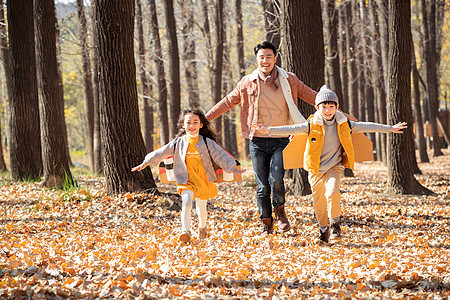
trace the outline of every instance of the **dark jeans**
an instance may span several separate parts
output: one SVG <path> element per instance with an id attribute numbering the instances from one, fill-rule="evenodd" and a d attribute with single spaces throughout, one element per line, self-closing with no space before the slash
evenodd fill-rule
<path id="1" fill-rule="evenodd" d="M 289 138 L 264 138 L 254 137 L 250 142 L 249 147 L 257 185 L 257 203 L 261 219 L 266 218 L 272 218 L 272 205 L 275 208 L 280 206 L 285 203 L 284 169 L 282 152 L 289 142 Z M 272 196 L 272 203 L 271 202 L 271 194 Z"/>

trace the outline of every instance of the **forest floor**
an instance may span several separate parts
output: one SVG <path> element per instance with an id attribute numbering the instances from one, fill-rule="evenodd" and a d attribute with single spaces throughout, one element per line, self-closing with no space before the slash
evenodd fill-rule
<path id="1" fill-rule="evenodd" d="M 196 228 L 191 243 L 183 244 L 178 241 L 180 222 L 179 202 L 175 196 L 156 197 L 143 194 L 127 194 L 114 197 L 105 196 L 102 179 L 85 175 L 77 176 L 80 187 L 66 191 L 43 189 L 39 183 L 13 183 L 4 176 L 0 182 L 0 299 L 165 299 L 295 299 L 304 298 L 323 299 L 450 299 L 450 150 L 444 150 L 446 155 L 430 159 L 432 163 L 418 164 L 423 174 L 415 176 L 420 183 L 435 192 L 435 196 L 389 195 L 384 193 L 387 175 L 386 167 L 376 162 L 357 164 L 354 178 L 344 178 L 342 184 L 343 237 L 327 246 L 317 243 L 318 227 L 315 221 L 310 197 L 287 196 L 286 208 L 293 227 L 288 233 L 278 232 L 265 238 L 258 237 L 261 231 L 255 199 L 255 183 L 250 170 L 242 182 L 218 184 L 219 196 L 209 202 L 209 238 L 199 241 Z M 173 193 L 175 187 L 168 185 L 158 185 L 162 193 Z M 198 225 L 194 212 L 193 224 Z"/>

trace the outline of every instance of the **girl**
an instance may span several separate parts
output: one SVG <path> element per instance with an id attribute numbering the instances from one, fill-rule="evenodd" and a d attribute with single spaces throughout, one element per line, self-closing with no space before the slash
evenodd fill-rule
<path id="1" fill-rule="evenodd" d="M 196 198 L 196 208 L 199 219 L 199 238 L 203 239 L 207 237 L 207 233 L 206 229 L 207 223 L 207 200 L 217 196 L 217 189 L 214 181 L 217 180 L 213 166 L 212 160 L 218 164 L 226 172 L 232 173 L 236 176 L 245 172 L 245 170 L 238 170 L 234 158 L 215 142 L 215 135 L 208 121 L 205 116 L 200 110 L 187 108 L 182 111 L 179 118 L 178 123 L 179 132 L 175 139 L 164 146 L 152 152 L 147 154 L 143 162 L 132 169 L 133 172 L 142 170 L 148 165 L 153 166 L 159 164 L 160 161 L 169 156 L 173 155 L 173 169 L 178 191 L 182 199 L 182 210 L 181 214 L 182 232 L 178 239 L 183 242 L 189 242 L 191 238 L 191 212 L 193 199 Z"/>

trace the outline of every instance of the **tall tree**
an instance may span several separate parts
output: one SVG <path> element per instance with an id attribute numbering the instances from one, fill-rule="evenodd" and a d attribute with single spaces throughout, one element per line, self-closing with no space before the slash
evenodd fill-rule
<path id="1" fill-rule="evenodd" d="M 133 40 L 135 5 L 135 0 L 125 0 L 114 2 L 107 0 L 93 0 L 96 6 L 94 18 L 94 33 L 97 37 L 98 42 L 100 114 L 104 172 L 106 180 L 106 189 L 108 194 L 116 194 L 129 191 L 142 190 L 154 190 L 156 186 L 149 168 L 140 172 L 134 173 L 130 172 L 131 168 L 141 162 L 146 153 L 144 142 L 141 134 L 139 122 L 139 113 L 136 83 L 136 69 L 134 57 Z"/>
<path id="2" fill-rule="evenodd" d="M 326 45 L 326 72 L 329 86 L 337 95 L 339 100 L 343 101 L 344 98 L 342 89 L 340 71 L 340 54 L 338 50 L 338 12 L 335 5 L 335 0 L 322 0 L 323 12 L 324 34 L 324 41 Z"/>
<path id="3" fill-rule="evenodd" d="M 152 39 L 154 43 L 154 47 L 155 53 L 154 57 L 156 68 L 158 87 L 159 96 L 158 103 L 158 114 L 161 126 L 160 129 L 160 137 L 161 144 L 165 144 L 169 142 L 170 139 L 169 130 L 167 94 L 167 87 L 165 71 L 160 38 L 159 32 L 158 17 L 155 0 L 148 0 L 149 5 L 151 20 L 151 25 Z"/>
<path id="4" fill-rule="evenodd" d="M 43 185 L 47 187 L 63 187 L 73 185 L 74 181 L 69 166 L 69 160 L 67 146 L 64 140 L 65 119 L 64 118 L 64 104 L 62 90 L 59 86 L 56 41 L 56 14 L 54 0 L 35 0 L 34 4 L 36 48 L 36 63 L 39 103 L 43 168 Z"/>
<path id="5" fill-rule="evenodd" d="M 8 45 L 7 33 L 4 10 L 4 4 L 2 0 L 0 2 L 0 35 L 1 42 L 0 40 L 1 53 L 0 53 L 3 64 L 3 68 L 5 72 L 6 85 L 7 91 L 7 102 L 9 102 L 9 99 L 12 93 L 11 90 L 10 67 L 10 61 Z M 0 171 L 6 171 L 7 169 L 4 158 L 3 151 L 3 145 L 1 127 L 0 128 Z"/>
<path id="6" fill-rule="evenodd" d="M 347 67 L 348 63 L 346 56 L 346 22 L 345 17 L 346 5 L 348 5 L 348 2 L 341 2 L 336 6 L 338 17 L 338 51 L 340 59 L 339 64 L 339 74 L 341 79 L 342 85 L 341 84 L 342 90 L 342 98 L 340 98 L 340 109 L 343 111 L 348 111 L 348 86 L 346 83 L 348 75 Z"/>
<path id="7" fill-rule="evenodd" d="M 154 127 L 153 122 L 153 106 L 151 100 L 152 89 L 152 85 L 148 81 L 146 71 L 146 49 L 144 39 L 144 34 L 142 12 L 142 7 L 141 0 L 136 0 L 136 22 L 138 43 L 139 63 L 139 73 L 142 89 L 143 122 L 144 132 L 144 140 L 147 152 L 153 151 L 153 138 L 152 136 Z"/>
<path id="8" fill-rule="evenodd" d="M 177 37 L 176 23 L 174 13 L 173 0 L 164 0 L 163 3 L 165 11 L 166 28 L 168 33 L 168 40 L 167 38 L 169 56 L 170 90 L 170 121 L 169 134 L 173 137 L 177 132 L 177 122 L 181 110 L 180 79 L 179 53 Z"/>
<path id="9" fill-rule="evenodd" d="M 293 72 L 307 85 L 314 89 L 319 89 L 324 83 L 324 67 L 325 63 L 324 58 L 323 30 L 321 14 L 320 0 L 307 1 L 305 0 L 283 0 L 282 4 L 283 18 L 282 22 L 284 30 L 283 35 L 284 42 L 283 45 L 283 65 L 289 71 Z M 307 172 L 302 169 L 296 169 L 293 173 L 294 182 L 291 189 L 295 194 L 302 195 L 310 194 L 311 192 L 307 177 Z M 313 113 L 313 107 L 303 101 L 299 101 L 300 112 L 306 117 Z"/>
<path id="10" fill-rule="evenodd" d="M 92 76 L 90 60 L 89 50 L 87 34 L 87 25 L 86 18 L 84 10 L 84 5 L 83 0 L 77 0 L 77 13 L 80 26 L 80 42 L 82 57 L 82 63 L 84 84 L 86 113 L 88 122 L 88 149 L 91 161 L 91 165 L 94 170 L 94 101 L 92 80 Z"/>
<path id="11" fill-rule="evenodd" d="M 419 150 L 419 156 L 422 163 L 426 163 L 430 161 L 427 153 L 424 131 L 424 125 L 420 100 L 419 74 L 417 66 L 414 48 L 414 44 L 413 41 L 411 46 L 412 58 L 412 74 L 413 84 L 414 106 L 414 113 L 415 131 L 416 143 Z"/>
<path id="12" fill-rule="evenodd" d="M 194 11 L 195 7 L 192 0 L 186 0 L 181 2 L 182 10 L 184 14 L 185 18 L 184 17 L 182 26 L 183 44 L 183 57 L 185 74 L 187 86 L 187 92 L 188 96 L 189 106 L 195 108 L 200 108 L 199 94 L 198 87 L 196 52 L 196 38 L 194 30 L 195 21 L 194 16 Z"/>
<path id="13" fill-rule="evenodd" d="M 430 118 L 429 120 L 431 129 L 433 148 L 433 155 L 436 156 L 443 155 L 441 148 L 441 139 L 439 135 L 437 122 L 439 105 L 438 98 L 438 88 L 436 62 L 437 61 L 436 46 L 436 26 L 435 3 L 431 2 L 428 9 L 426 0 L 421 0 L 421 5 L 423 25 L 422 24 L 424 39 L 424 49 L 426 72 L 428 107 Z"/>
<path id="14" fill-rule="evenodd" d="M 92 41 L 93 49 L 92 54 L 93 76 L 93 90 L 94 112 L 94 124 L 93 143 L 94 161 L 93 168 L 93 172 L 97 174 L 103 174 L 103 165 L 101 139 L 100 117 L 99 96 L 99 81 L 98 72 L 99 68 L 98 55 L 98 44 L 96 35 L 92 34 Z M 95 11 L 97 7 L 96 3 L 91 2 L 91 16 L 95 16 Z M 93 23 L 92 21 L 92 26 L 96 26 Z M 95 30 L 92 28 L 92 32 Z"/>
<path id="15" fill-rule="evenodd" d="M 279 50 L 281 39 L 281 34 L 280 36 L 281 29 L 280 18 L 281 20 L 280 1 L 278 0 L 261 0 L 264 12 L 264 20 L 265 40 L 271 42 Z M 281 59 L 277 60 L 277 65 L 281 67 Z"/>
<path id="16" fill-rule="evenodd" d="M 388 110 L 388 119 L 394 124 L 403 121 L 408 122 L 409 128 L 402 134 L 392 135 L 388 134 L 388 169 L 387 192 L 398 194 L 428 194 L 432 193 L 415 179 L 413 173 L 412 157 L 414 149 L 412 141 L 412 122 L 411 99 L 411 45 L 410 0 L 389 0 L 389 58 L 388 71 L 389 77 Z"/>
<path id="17" fill-rule="evenodd" d="M 39 115 L 39 106 L 37 90 L 35 46 L 34 34 L 33 11 L 33 3 L 27 0 L 8 0 L 7 4 L 8 34 L 9 38 L 10 60 L 11 91 L 10 100 L 10 167 L 13 180 L 39 180 L 42 173 L 41 139 Z"/>
<path id="18" fill-rule="evenodd" d="M 349 93 L 348 98 L 348 103 L 349 113 L 353 116 L 357 118 L 359 113 L 358 108 L 358 89 L 356 60 L 355 43 L 355 34 L 353 26 L 353 16 L 352 11 L 354 8 L 352 4 L 352 0 L 346 0 L 350 2 L 346 6 L 345 12 L 346 50 L 346 57 L 348 69 L 348 81 L 347 79 Z"/>
<path id="19" fill-rule="evenodd" d="M 235 5 L 236 12 L 235 19 L 236 17 L 237 35 L 237 52 L 238 58 L 239 78 L 243 78 L 245 76 L 246 72 L 245 64 L 244 49 L 243 27 L 242 16 L 242 0 L 236 0 Z M 244 160 L 249 160 L 249 140 L 243 137 L 243 156 Z"/>
<path id="20" fill-rule="evenodd" d="M 216 16 L 215 20 L 216 24 L 216 46 L 215 51 L 214 78 L 213 101 L 213 105 L 220 101 L 222 98 L 222 75 L 223 65 L 224 43 L 224 28 L 223 13 L 224 7 L 223 0 L 217 0 L 216 7 Z M 222 118 L 220 117 L 216 119 L 215 128 L 219 136 L 219 140 L 221 140 L 222 130 Z"/>

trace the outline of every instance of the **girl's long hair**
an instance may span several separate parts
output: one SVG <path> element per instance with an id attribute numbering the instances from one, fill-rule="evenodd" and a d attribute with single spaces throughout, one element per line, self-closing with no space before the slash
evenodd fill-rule
<path id="1" fill-rule="evenodd" d="M 200 122 L 204 125 L 200 128 L 199 133 L 201 135 L 207 137 L 215 141 L 216 141 L 217 137 L 212 125 L 207 119 L 203 112 L 201 110 L 197 109 L 189 108 L 185 108 L 180 114 L 178 120 L 177 126 L 179 130 L 175 137 L 176 138 L 177 138 L 187 133 L 183 127 L 185 114 L 192 114 L 199 116 Z"/>

